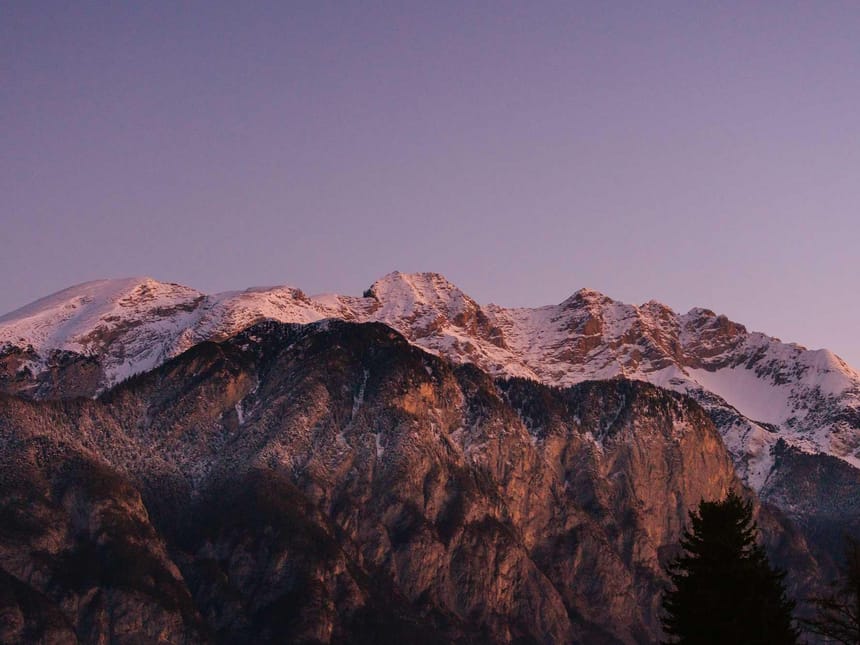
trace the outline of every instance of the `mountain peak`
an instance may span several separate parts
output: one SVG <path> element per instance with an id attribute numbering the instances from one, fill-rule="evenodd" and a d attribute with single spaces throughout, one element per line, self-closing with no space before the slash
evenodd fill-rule
<path id="1" fill-rule="evenodd" d="M 456 286 L 452 283 L 443 275 L 435 272 L 427 272 L 405 273 L 399 271 L 395 271 L 385 275 L 377 280 L 371 285 L 370 290 L 375 292 L 388 289 L 397 288 L 401 286 L 405 286 L 413 290 L 434 290 L 451 291 L 458 290 Z"/>
<path id="2" fill-rule="evenodd" d="M 177 284 L 160 282 L 150 277 L 143 276 L 126 278 L 94 280 L 72 286 L 52 294 L 0 317 L 0 341 L 10 334 L 33 331 L 29 328 L 46 329 L 62 325 L 69 331 L 68 326 L 74 321 L 98 319 L 110 314 L 115 309 L 125 309 L 145 304 L 158 306 L 160 300 L 169 305 L 178 300 L 185 300 L 203 296 L 199 291 Z"/>
<path id="3" fill-rule="evenodd" d="M 561 307 L 573 306 L 585 304 L 594 305 L 605 304 L 615 302 L 612 298 L 596 290 L 585 287 L 579 289 L 561 303 Z"/>
<path id="4" fill-rule="evenodd" d="M 104 301 L 116 299 L 129 292 L 136 287 L 153 279 L 144 276 L 114 279 L 102 279 L 84 282 L 60 290 L 21 307 L 0 317 L 0 324 L 23 319 L 60 307 L 74 306 L 71 303 L 97 300 Z"/>
<path id="5" fill-rule="evenodd" d="M 206 295 L 190 288 L 142 277 L 87 282 L 54 294 L 0 318 L 0 362 L 8 374 L 51 374 L 56 350 L 90 358 L 97 357 L 101 372 L 89 393 L 97 393 L 134 373 L 151 369 L 203 340 L 223 340 L 263 320 L 305 324 L 328 318 L 388 324 L 416 345 L 458 363 L 472 362 L 494 376 L 518 376 L 557 386 L 569 386 L 585 380 L 625 377 L 645 380 L 699 397 L 708 406 L 716 395 L 751 420 L 782 427 L 786 439 L 805 450 L 823 450 L 860 465 L 855 432 L 842 429 L 860 410 L 860 376 L 830 352 L 813 352 L 756 332 L 702 307 L 680 315 L 654 300 L 637 307 L 619 302 L 593 289 L 581 288 L 561 304 L 533 309 L 481 306 L 438 272 L 406 273 L 395 271 L 374 282 L 364 298 L 330 295 L 309 297 L 297 288 L 285 286 Z M 763 434 L 726 435 L 739 455 L 748 441 L 772 442 L 774 436 Z M 830 409 L 848 411 L 842 416 L 828 416 Z M 29 356 L 23 364 L 16 355 Z M 756 473 L 765 473 L 764 461 Z"/>
<path id="6" fill-rule="evenodd" d="M 441 274 L 432 272 L 406 273 L 395 271 L 384 276 L 375 282 L 366 293 L 386 305 L 395 306 L 399 309 L 421 307 L 440 308 L 448 311 L 453 307 L 459 311 L 468 303 L 476 307 L 474 301 Z"/>
<path id="7" fill-rule="evenodd" d="M 700 307 L 693 307 L 687 312 L 686 316 L 691 319 L 704 318 L 714 318 L 718 315 L 712 310 L 706 308 Z"/>

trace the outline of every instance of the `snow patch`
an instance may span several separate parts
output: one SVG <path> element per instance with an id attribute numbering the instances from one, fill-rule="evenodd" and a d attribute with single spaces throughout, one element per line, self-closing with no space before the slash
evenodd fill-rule
<path id="1" fill-rule="evenodd" d="M 243 408 L 241 400 L 235 404 L 235 409 L 237 416 L 239 426 L 244 425 L 245 417 Z"/>
<path id="2" fill-rule="evenodd" d="M 364 402 L 364 398 L 366 386 L 369 376 L 369 371 L 365 369 L 363 372 L 363 376 L 358 393 L 354 396 L 353 405 L 351 413 L 350 422 L 354 420 L 357 414 Z"/>
<path id="3" fill-rule="evenodd" d="M 811 350 L 754 332 L 702 308 L 680 316 L 660 303 L 649 302 L 637 307 L 618 302 L 595 291 L 581 290 L 560 304 L 530 309 L 479 305 L 441 275 L 431 273 L 407 274 L 391 273 L 372 285 L 373 298 L 326 294 L 310 297 L 291 285 L 264 287 L 206 295 L 190 288 L 143 278 L 94 281 L 66 289 L 0 317 L 0 347 L 33 348 L 22 366 L 37 375 L 48 368 L 52 352 L 61 350 L 98 357 L 105 374 L 102 390 L 138 372 L 150 370 L 204 340 L 221 341 L 263 320 L 301 324 L 318 323 L 321 331 L 330 319 L 385 323 L 424 350 L 457 363 L 474 363 L 493 376 L 519 377 L 563 387 L 590 380 L 625 376 L 692 395 L 708 409 L 723 409 L 722 399 L 750 421 L 720 429 L 740 471 L 751 485 L 762 486 L 770 469 L 772 442 L 781 437 L 805 451 L 821 450 L 860 466 L 858 430 L 844 422 L 830 422 L 840 410 L 860 410 L 860 374 L 827 350 Z M 353 418 L 361 411 L 367 374 L 353 401 Z M 241 424 L 246 413 L 236 408 Z M 466 439 L 456 433 L 451 437 L 459 442 Z"/>
<path id="4" fill-rule="evenodd" d="M 794 414 L 795 408 L 790 399 L 792 393 L 790 385 L 776 385 L 759 376 L 753 371 L 740 367 L 711 371 L 700 369 L 687 369 L 688 374 L 703 388 L 719 396 L 736 408 L 741 414 L 752 420 L 775 424 L 783 423 Z"/>

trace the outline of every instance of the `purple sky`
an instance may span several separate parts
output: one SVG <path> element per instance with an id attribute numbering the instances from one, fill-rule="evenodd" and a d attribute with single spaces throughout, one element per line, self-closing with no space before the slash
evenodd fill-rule
<path id="1" fill-rule="evenodd" d="M 215 2 L 63 3 L 0 1 L 0 269 L 0 314 L 72 283 L 98 278 L 145 274 L 211 291 L 290 282 L 308 292 L 358 293 L 390 270 L 441 272 L 482 303 L 529 306 L 559 302 L 579 287 L 589 286 L 629 303 L 660 299 L 679 311 L 703 305 L 756 329 L 813 347 L 827 346 L 860 367 L 860 302 L 856 287 L 860 269 L 860 8 L 857 2 L 545 2 L 537 3 Z"/>

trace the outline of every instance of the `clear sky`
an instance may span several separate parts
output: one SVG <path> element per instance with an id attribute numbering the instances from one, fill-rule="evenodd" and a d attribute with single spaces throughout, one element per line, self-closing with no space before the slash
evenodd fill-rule
<path id="1" fill-rule="evenodd" d="M 755 329 L 812 347 L 828 347 L 860 367 L 860 258 L 860 5 L 856 2 L 420 2 L 26 2 L 0 1 L 0 314 L 70 284 L 96 278 L 144 275 L 214 291 L 288 282 L 308 292 L 357 293 L 391 270 L 441 272 L 480 302 L 529 306 L 559 302 L 583 285 L 633 304 L 657 298 L 680 311 L 705 305 Z"/>

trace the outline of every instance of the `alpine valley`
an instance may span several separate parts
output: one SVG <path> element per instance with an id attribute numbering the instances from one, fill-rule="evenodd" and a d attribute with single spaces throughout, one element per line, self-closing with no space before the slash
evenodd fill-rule
<path id="1" fill-rule="evenodd" d="M 98 281 L 71 287 L 0 318 L 0 643 L 651 643 L 660 639 L 660 596 L 667 580 L 662 566 L 672 556 L 691 507 L 736 489 L 755 501 L 758 524 L 772 561 L 788 570 L 788 590 L 800 599 L 828 576 L 844 532 L 860 535 L 860 374 L 832 353 L 781 342 L 701 308 L 679 315 L 657 301 L 631 306 L 584 288 L 559 304 L 526 310 L 480 305 L 440 275 L 389 273 L 361 296 L 308 296 L 294 287 L 259 288 L 212 295 L 146 278 Z"/>

